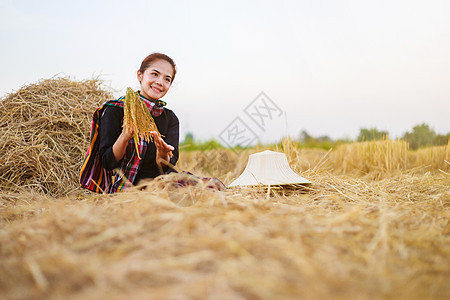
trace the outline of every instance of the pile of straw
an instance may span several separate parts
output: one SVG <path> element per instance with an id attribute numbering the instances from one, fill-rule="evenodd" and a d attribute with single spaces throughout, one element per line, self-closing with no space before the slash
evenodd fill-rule
<path id="1" fill-rule="evenodd" d="M 89 142 L 89 133 L 93 112 L 102 102 L 111 99 L 112 95 L 108 92 L 101 89 L 99 80 L 87 80 L 79 82 L 73 81 L 66 78 L 53 78 L 26 86 L 14 93 L 8 95 L 0 100 L 0 108 L 2 112 L 0 122 L 0 189 L 6 191 L 16 191 L 27 188 L 55 195 L 61 195 L 76 188 L 81 164 Z"/>

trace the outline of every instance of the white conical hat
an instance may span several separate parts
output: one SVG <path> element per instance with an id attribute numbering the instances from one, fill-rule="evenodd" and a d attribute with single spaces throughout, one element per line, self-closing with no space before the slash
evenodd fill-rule
<path id="1" fill-rule="evenodd" d="M 312 182 L 300 176 L 290 168 L 286 155 L 283 153 L 266 150 L 268 151 L 261 152 L 250 155 L 246 168 L 240 176 L 229 185 L 230 187 L 235 186 L 267 185 L 279 185 L 302 184 L 308 184 Z"/>

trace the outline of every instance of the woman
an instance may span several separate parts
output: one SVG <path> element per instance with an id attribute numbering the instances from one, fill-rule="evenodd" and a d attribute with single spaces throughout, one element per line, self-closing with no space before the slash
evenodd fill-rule
<path id="1" fill-rule="evenodd" d="M 123 126 L 124 107 L 124 97 L 107 102 L 97 109 L 94 115 L 91 132 L 91 143 L 81 170 L 80 179 L 81 186 L 92 191 L 111 193 L 116 192 L 131 184 L 135 185 L 144 178 L 154 178 L 159 175 L 175 171 L 170 167 L 175 165 L 179 156 L 178 146 L 179 142 L 179 120 L 171 110 L 164 107 L 166 103 L 160 100 L 169 90 L 176 74 L 176 66 L 173 60 L 165 54 L 153 53 L 146 57 L 142 62 L 137 74 L 141 87 L 139 92 L 140 100 L 144 102 L 150 110 L 159 132 L 161 136 L 155 132 L 151 133 L 155 142 L 148 142 L 140 138 L 138 147 L 140 158 L 136 155 L 135 144 L 133 138 L 134 132 Z"/>

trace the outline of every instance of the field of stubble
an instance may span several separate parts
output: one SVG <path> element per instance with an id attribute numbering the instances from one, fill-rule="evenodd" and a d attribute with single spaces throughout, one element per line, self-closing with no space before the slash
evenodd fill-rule
<path id="1" fill-rule="evenodd" d="M 26 191 L 2 192 L 0 198 L 0 298 L 5 299 L 448 299 L 450 295 L 450 184 L 448 147 L 431 148 L 412 153 L 403 142 L 393 141 L 352 144 L 327 152 L 319 150 L 298 150 L 287 140 L 279 150 L 285 152 L 293 169 L 314 183 L 306 189 L 229 189 L 224 192 L 215 192 L 200 186 L 185 188 L 169 188 L 170 176 L 159 182 L 148 182 L 145 187 L 113 195 L 97 195 L 75 189 L 64 196 L 55 197 L 39 192 Z M 190 171 L 199 176 L 216 176 L 228 184 L 242 172 L 249 154 L 263 149 L 254 149 L 239 153 L 227 149 L 208 153 L 196 152 L 182 153 L 178 169 Z"/>

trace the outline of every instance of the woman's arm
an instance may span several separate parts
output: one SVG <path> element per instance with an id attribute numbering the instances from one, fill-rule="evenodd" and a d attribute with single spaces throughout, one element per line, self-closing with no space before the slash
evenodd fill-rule
<path id="1" fill-rule="evenodd" d="M 124 156 L 129 139 L 130 133 L 129 133 L 122 129 L 123 109 L 119 107 L 109 106 L 103 111 L 100 123 L 100 132 L 99 158 L 104 168 L 108 170 L 112 170 L 120 166 L 120 162 L 123 157 Z"/>
<path id="2" fill-rule="evenodd" d="M 166 110 L 167 118 L 167 131 L 164 136 L 163 139 L 159 138 L 159 140 L 155 139 L 155 145 L 157 149 L 156 159 L 159 166 L 162 167 L 164 172 L 170 168 L 170 165 L 175 165 L 178 159 L 179 155 L 179 121 L 175 114 L 170 110 Z M 168 156 L 169 151 L 172 151 L 172 157 Z"/>
<path id="3" fill-rule="evenodd" d="M 123 129 L 120 135 L 115 142 L 112 147 L 112 151 L 114 155 L 115 159 L 117 163 L 122 159 L 125 154 L 126 150 L 129 140 L 133 138 L 134 134 L 134 131 L 123 128 Z"/>

